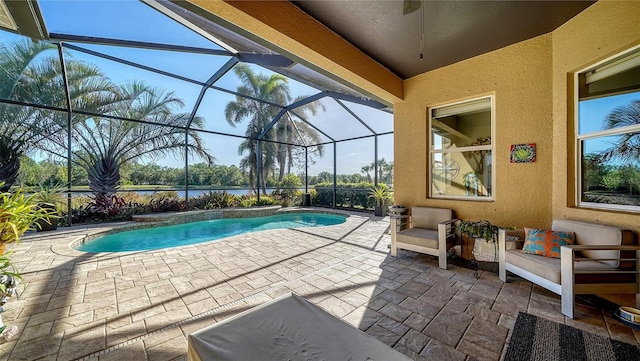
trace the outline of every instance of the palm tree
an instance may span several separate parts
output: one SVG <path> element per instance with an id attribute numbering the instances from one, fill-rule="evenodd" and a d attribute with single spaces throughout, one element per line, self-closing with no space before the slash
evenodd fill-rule
<path id="1" fill-rule="evenodd" d="M 290 100 L 289 91 L 286 78 L 281 75 L 274 74 L 269 77 L 255 74 L 247 65 L 239 64 L 233 70 L 243 83 L 237 89 L 238 93 L 248 95 L 253 98 L 244 97 L 240 95 L 236 96 L 236 100 L 228 103 L 225 108 L 226 121 L 233 126 L 245 119 L 249 119 L 245 135 L 246 139 L 240 145 L 238 151 L 240 155 L 248 153 L 246 157 L 242 159 L 240 164 L 243 171 L 248 172 L 252 189 L 256 191 L 261 187 L 266 194 L 266 174 L 274 163 L 275 147 L 269 142 L 263 142 L 261 149 L 262 166 L 261 185 L 256 184 L 258 166 L 256 148 L 258 138 L 264 128 L 276 115 L 279 109 L 268 104 L 254 99 L 259 99 L 279 104 L 283 104 Z M 264 141 L 273 140 L 273 134 L 268 134 Z"/>
<path id="2" fill-rule="evenodd" d="M 390 185 L 391 181 L 393 172 L 393 161 L 387 161 L 383 158 L 378 160 L 378 167 L 377 171 L 375 161 L 370 164 L 361 168 L 361 172 L 366 174 L 367 180 L 368 182 L 372 182 L 372 178 L 369 172 L 373 172 L 378 174 L 378 182 L 382 182 Z"/>
<path id="3" fill-rule="evenodd" d="M 9 47 L 1 46 L 0 51 L 0 97 L 8 99 L 66 109 L 66 100 L 60 63 L 57 54 L 48 54 L 55 46 L 45 43 L 34 43 L 28 40 L 15 42 Z M 3 104 L 0 107 L 0 164 L 0 181 L 7 183 L 3 188 L 8 189 L 15 181 L 20 166 L 19 158 L 34 149 L 48 149 L 45 145 L 50 143 L 48 139 L 55 136 L 64 137 L 67 120 L 66 113 L 32 107 Z M 70 58 L 66 63 L 67 76 L 72 108 L 92 111 L 100 111 L 117 100 L 114 92 L 116 89 L 96 67 Z"/>
<path id="4" fill-rule="evenodd" d="M 367 165 L 362 167 L 361 170 L 361 172 L 366 174 L 366 177 L 368 182 L 372 182 L 372 180 L 371 176 L 369 172 L 375 169 L 374 168 L 373 162 L 371 165 Z"/>
<path id="5" fill-rule="evenodd" d="M 386 183 L 387 185 L 391 185 L 392 183 L 393 177 L 393 173 L 394 165 L 393 161 L 385 161 L 383 157 L 379 163 L 380 171 L 380 181 Z"/>
<path id="6" fill-rule="evenodd" d="M 640 158 L 640 132 L 628 132 L 618 136 L 615 143 L 608 149 L 599 155 L 599 161 L 608 161 L 612 159 L 618 159 L 625 163 L 636 163 Z M 636 126 L 640 125 L 640 100 L 636 99 L 631 101 L 629 104 L 615 108 L 606 118 L 604 126 L 605 129 L 611 129 L 629 126 Z"/>
<path id="7" fill-rule="evenodd" d="M 277 143 L 277 161 L 279 165 L 279 170 L 278 181 L 282 183 L 285 173 L 291 174 L 291 167 L 298 163 L 300 158 L 304 159 L 304 152 L 297 151 L 302 148 L 294 146 L 296 139 L 302 137 L 303 144 L 319 144 L 322 140 L 318 132 L 306 123 L 299 121 L 295 121 L 287 114 L 287 118 L 279 121 L 276 125 L 275 129 L 278 141 L 286 144 Z M 324 109 L 321 103 L 311 103 L 304 108 L 308 110 L 313 114 L 316 114 L 316 106 Z M 315 147 L 314 154 L 310 156 L 311 159 L 314 155 L 322 158 L 324 154 L 324 146 L 320 145 Z"/>
<path id="8" fill-rule="evenodd" d="M 250 98 L 240 95 L 236 95 L 236 100 L 228 103 L 225 109 L 225 115 L 228 123 L 233 126 L 245 119 L 249 121 L 245 134 L 246 139 L 241 144 L 238 150 L 240 155 L 247 153 L 240 163 L 241 168 L 248 174 L 252 190 L 257 191 L 261 188 L 266 194 L 266 179 L 268 175 L 275 173 L 276 163 L 280 165 L 280 180 L 284 175 L 284 170 L 291 153 L 286 145 L 281 145 L 273 141 L 285 142 L 293 136 L 294 130 L 287 122 L 279 121 L 273 132 L 268 132 L 261 142 L 261 185 L 256 184 L 258 166 L 256 148 L 259 135 L 281 110 L 267 103 L 282 104 L 289 104 L 302 98 L 292 99 L 288 85 L 288 79 L 278 74 L 269 75 L 257 74 L 248 66 L 244 64 L 234 66 L 234 73 L 239 77 L 242 83 L 237 89 L 238 93 L 249 96 Z M 308 110 L 314 113 L 320 104 L 316 102 L 308 104 L 299 108 L 303 112 Z"/>
<path id="9" fill-rule="evenodd" d="M 378 182 L 383 182 L 384 172 L 385 169 L 388 168 L 388 162 L 383 158 L 382 158 L 378 160 L 378 170 L 377 168 L 378 176 Z"/>
<path id="10" fill-rule="evenodd" d="M 0 44 L 0 98 L 18 101 L 50 104 L 57 105 L 57 101 L 53 98 L 57 92 L 44 80 L 53 78 L 59 71 L 55 56 L 39 56 L 56 47 L 45 43 L 34 43 L 28 40 L 24 40 L 8 45 Z M 4 183 L 0 189 L 6 192 L 15 182 L 20 166 L 20 159 L 29 149 L 29 145 L 36 143 L 50 131 L 48 117 L 40 109 L 7 104 L 0 104 L 0 183 Z"/>
<path id="11" fill-rule="evenodd" d="M 215 160 L 206 150 L 201 138 L 194 129 L 202 128 L 204 121 L 202 117 L 195 117 L 192 123 L 192 128 L 188 131 L 189 141 L 185 144 L 185 130 L 181 128 L 186 126 L 190 117 L 190 113 L 177 113 L 176 110 L 183 106 L 182 100 L 176 97 L 174 93 L 150 86 L 140 81 L 133 81 L 118 87 L 115 96 L 116 100 L 108 102 L 108 106 L 103 107 L 104 114 L 118 118 L 142 120 L 149 123 L 144 123 L 100 117 L 79 117 L 73 120 L 72 138 L 74 147 L 72 162 L 87 170 L 90 188 L 98 200 L 108 199 L 119 188 L 120 178 L 120 166 L 146 156 L 184 155 L 185 149 L 206 159 L 210 164 Z M 59 136 L 52 138 L 54 153 L 67 147 L 65 137 Z"/>

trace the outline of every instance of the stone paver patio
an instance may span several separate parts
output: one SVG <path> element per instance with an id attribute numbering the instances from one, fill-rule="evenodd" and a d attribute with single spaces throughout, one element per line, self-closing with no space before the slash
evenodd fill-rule
<path id="1" fill-rule="evenodd" d="M 451 265 L 448 270 L 438 270 L 435 258 L 411 252 L 401 252 L 397 258 L 391 257 L 387 248 L 390 242 L 388 219 L 352 213 L 344 224 L 327 227 L 265 231 L 237 236 L 218 241 L 157 251 L 102 254 L 89 254 L 72 250 L 69 245 L 74 239 L 118 224 L 74 228 L 27 236 L 21 244 L 10 246 L 27 286 L 17 299 L 10 299 L 2 316 L 5 324 L 19 326 L 20 334 L 12 341 L 0 341 L 0 360 L 186 360 L 187 334 L 290 292 L 294 292 L 416 360 L 499 360 L 520 310 L 630 343 L 637 343 L 640 335 L 612 318 L 610 313 L 587 305 L 579 305 L 576 320 L 565 319 L 560 312 L 559 297 L 527 282 L 516 278 L 504 285 L 494 273 L 484 271 L 476 279 L 472 270 Z"/>

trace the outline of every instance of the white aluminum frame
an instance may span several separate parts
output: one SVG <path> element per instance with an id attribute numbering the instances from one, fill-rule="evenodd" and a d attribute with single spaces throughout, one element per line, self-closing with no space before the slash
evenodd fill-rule
<path id="1" fill-rule="evenodd" d="M 496 181 L 496 167 L 495 156 L 496 152 L 495 123 L 495 95 L 494 93 L 463 100 L 439 105 L 427 108 L 428 118 L 427 138 L 428 150 L 427 164 L 428 184 L 428 196 L 429 198 L 492 202 L 495 201 Z M 461 153 L 478 150 L 489 150 L 491 153 L 491 192 L 490 196 L 467 196 L 445 195 L 438 195 L 433 193 L 433 176 L 432 171 L 435 154 L 457 153 Z M 450 149 L 433 150 L 433 144 L 432 131 L 433 119 L 432 112 L 436 109 L 453 106 L 464 106 L 465 103 L 471 103 L 488 98 L 490 102 L 491 122 L 491 145 L 472 146 Z"/>
<path id="2" fill-rule="evenodd" d="M 437 224 L 438 240 L 438 249 L 398 241 L 397 237 L 398 229 L 405 225 L 404 220 L 408 219 L 410 224 L 411 216 L 404 215 L 402 216 L 390 216 L 391 240 L 390 252 L 391 256 L 396 257 L 398 249 L 403 249 L 438 257 L 438 264 L 440 269 L 447 270 L 447 246 L 449 238 L 454 236 L 455 223 L 459 221 L 458 219 L 453 219 L 441 222 Z"/>
<path id="3" fill-rule="evenodd" d="M 499 279 L 506 283 L 508 271 L 561 296 L 561 310 L 562 314 L 574 320 L 575 294 L 595 294 L 599 293 L 610 294 L 622 294 L 635 293 L 636 307 L 640 307 L 640 245 L 623 245 L 619 246 L 609 245 L 567 245 L 561 246 L 560 270 L 561 274 L 561 282 L 558 284 L 522 268 L 506 262 L 506 243 L 513 242 L 520 242 L 524 240 L 513 241 L 507 240 L 506 231 L 502 228 L 499 232 Z M 635 273 L 636 283 L 587 283 L 575 284 L 575 273 L 605 274 L 622 273 L 628 273 L 628 271 L 620 271 L 613 269 L 609 271 L 589 271 L 575 272 L 574 267 L 576 261 L 576 253 L 584 250 L 609 250 L 634 251 Z"/>
<path id="4" fill-rule="evenodd" d="M 576 206 L 580 208 L 599 209 L 606 210 L 636 212 L 640 213 L 640 207 L 589 202 L 584 202 L 581 200 L 582 190 L 582 142 L 586 140 L 627 133 L 632 132 L 640 132 L 640 125 L 605 130 L 579 135 L 580 116 L 579 111 L 580 98 L 579 94 L 580 84 L 579 80 L 581 75 L 591 72 L 600 67 L 615 60 L 615 59 L 624 57 L 640 49 L 640 45 L 638 45 L 600 61 L 576 72 L 573 74 L 574 88 L 573 94 L 574 100 L 574 148 L 575 162 L 574 166 L 575 172 L 574 182 L 575 188 L 574 201 Z M 612 93 L 609 95 L 615 95 L 621 93 Z"/>

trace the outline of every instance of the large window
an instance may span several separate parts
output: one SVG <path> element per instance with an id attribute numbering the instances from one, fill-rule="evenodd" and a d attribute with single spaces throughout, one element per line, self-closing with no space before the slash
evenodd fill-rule
<path id="1" fill-rule="evenodd" d="M 429 115 L 430 129 L 430 196 L 436 198 L 457 198 L 479 200 L 493 200 L 495 167 L 493 160 L 494 148 L 493 135 L 494 131 L 493 98 L 490 96 L 430 109 Z"/>
<path id="2" fill-rule="evenodd" d="M 640 48 L 636 48 L 626 53 L 587 69 L 577 74 L 578 104 L 576 135 L 577 155 L 577 204 L 582 207 L 609 209 L 625 211 L 640 211 Z"/>

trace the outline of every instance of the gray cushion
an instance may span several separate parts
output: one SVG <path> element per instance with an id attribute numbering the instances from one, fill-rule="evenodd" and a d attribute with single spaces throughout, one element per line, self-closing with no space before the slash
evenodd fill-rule
<path id="1" fill-rule="evenodd" d="M 449 220 L 453 218 L 453 211 L 450 209 L 435 208 L 427 207 L 413 207 L 411 214 L 411 227 L 418 228 L 423 228 L 428 229 L 437 230 L 437 224 Z M 434 238 L 437 239 L 437 236 Z"/>
<path id="2" fill-rule="evenodd" d="M 540 255 L 524 254 L 518 249 L 516 250 L 507 250 L 505 254 L 506 262 L 515 266 L 521 268 L 557 284 L 561 284 L 561 264 L 560 259 L 541 256 Z M 574 263 L 574 269 L 578 271 L 581 270 L 612 270 L 610 266 L 600 262 L 594 261 L 583 261 Z"/>
<path id="3" fill-rule="evenodd" d="M 438 234 L 437 230 L 432 230 L 420 228 L 412 228 L 404 230 L 397 233 L 396 239 L 398 242 L 411 244 L 435 249 L 438 249 Z"/>
<path id="4" fill-rule="evenodd" d="M 583 245 L 631 245 L 635 244 L 633 233 L 617 227 L 605 225 L 568 220 L 554 220 L 552 226 L 552 230 L 561 231 L 566 231 L 575 232 L 576 236 L 576 244 Z M 581 251 L 583 257 L 596 258 L 620 258 L 620 251 Z M 612 267 L 617 268 L 620 262 L 615 261 L 601 261 Z"/>

